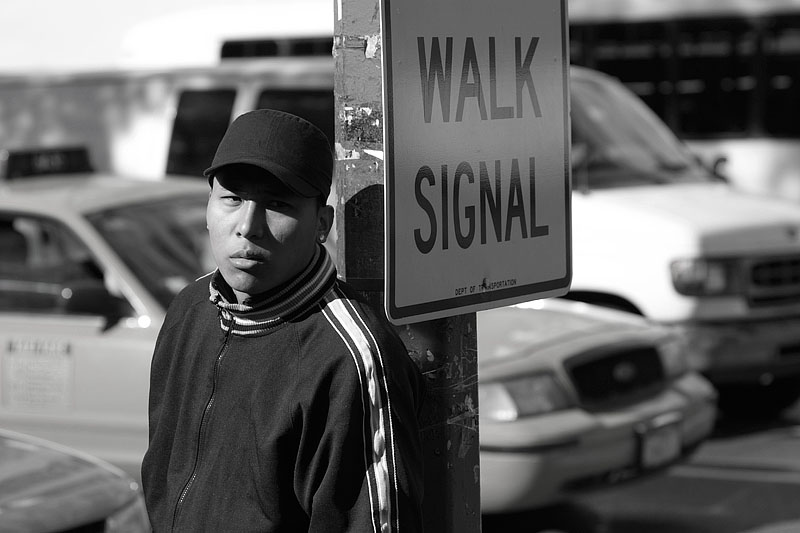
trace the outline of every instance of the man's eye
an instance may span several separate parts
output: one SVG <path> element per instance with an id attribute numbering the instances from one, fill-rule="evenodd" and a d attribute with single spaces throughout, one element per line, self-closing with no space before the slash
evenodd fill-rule
<path id="1" fill-rule="evenodd" d="M 271 200 L 267 203 L 267 207 L 270 209 L 285 209 L 291 206 L 289 205 L 291 204 L 280 200 L 275 199 Z"/>
<path id="2" fill-rule="evenodd" d="M 240 197 L 231 195 L 227 195 L 229 196 L 223 196 L 222 199 L 225 203 L 232 205 L 238 205 L 242 201 Z"/>

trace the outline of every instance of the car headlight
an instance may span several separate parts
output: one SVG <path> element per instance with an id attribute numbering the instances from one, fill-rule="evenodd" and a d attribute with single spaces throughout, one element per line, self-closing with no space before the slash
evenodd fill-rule
<path id="1" fill-rule="evenodd" d="M 684 259 L 673 261 L 670 266 L 673 285 L 680 294 L 691 296 L 713 296 L 734 294 L 740 292 L 740 287 L 737 261 L 728 259 L 706 259 L 697 258 L 693 259 Z"/>
<path id="2" fill-rule="evenodd" d="M 497 382 L 479 383 L 479 403 L 480 415 L 496 421 L 512 421 L 524 417 L 542 414 L 564 409 L 571 406 L 571 402 L 562 386 L 558 382 L 553 374 L 547 373 L 540 373 Z"/>
<path id="3" fill-rule="evenodd" d="M 678 377 L 687 372 L 689 368 L 688 360 L 689 344 L 684 334 L 677 332 L 667 340 L 659 345 L 658 350 L 665 373 L 668 378 Z"/>
<path id="4" fill-rule="evenodd" d="M 105 523 L 105 533 L 139 533 L 152 531 L 146 510 L 145 503 L 143 498 L 137 488 L 138 496 L 124 507 L 108 517 Z"/>

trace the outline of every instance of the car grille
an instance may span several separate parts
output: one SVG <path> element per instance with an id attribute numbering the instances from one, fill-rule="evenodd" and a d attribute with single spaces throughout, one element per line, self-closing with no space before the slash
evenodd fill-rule
<path id="1" fill-rule="evenodd" d="M 749 302 L 751 306 L 756 307 L 785 304 L 796 304 L 800 302 L 800 255 L 777 258 L 772 258 L 755 261 L 750 265 L 747 292 Z"/>
<path id="2" fill-rule="evenodd" d="M 570 375 L 581 402 L 586 409 L 601 409 L 613 405 L 635 401 L 646 395 L 658 390 L 664 385 L 665 379 L 663 367 L 657 350 L 653 347 L 640 347 L 615 352 L 607 356 L 584 361 L 581 357 L 567 363 L 567 370 Z"/>

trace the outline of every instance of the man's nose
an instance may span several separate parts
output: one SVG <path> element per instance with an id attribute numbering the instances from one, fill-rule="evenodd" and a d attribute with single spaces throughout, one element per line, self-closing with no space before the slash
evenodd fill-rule
<path id="1" fill-rule="evenodd" d="M 258 204 L 252 200 L 244 201 L 243 207 L 239 210 L 239 218 L 236 229 L 237 236 L 248 238 L 261 238 L 264 234 L 264 229 L 266 225 L 266 214 L 264 209 L 259 208 Z"/>

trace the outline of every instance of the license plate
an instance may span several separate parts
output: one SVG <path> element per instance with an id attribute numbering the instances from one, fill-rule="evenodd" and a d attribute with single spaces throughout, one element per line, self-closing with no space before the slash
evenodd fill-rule
<path id="1" fill-rule="evenodd" d="M 643 469 L 651 469 L 660 467 L 673 461 L 680 456 L 682 445 L 679 427 L 676 423 L 649 429 L 641 434 L 641 449 L 640 464 Z"/>

